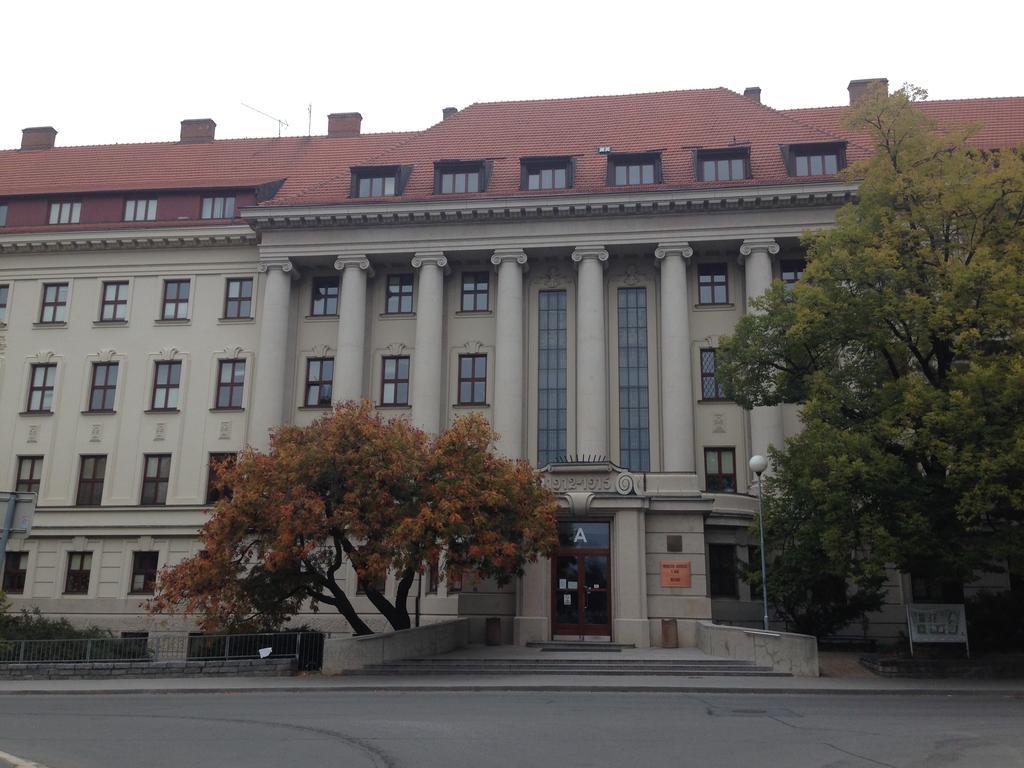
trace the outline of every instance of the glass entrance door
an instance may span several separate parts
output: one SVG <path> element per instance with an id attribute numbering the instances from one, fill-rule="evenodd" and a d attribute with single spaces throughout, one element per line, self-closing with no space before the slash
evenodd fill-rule
<path id="1" fill-rule="evenodd" d="M 578 523 L 572 522 L 559 524 L 560 549 L 553 561 L 553 634 L 578 636 L 593 635 L 611 635 L 609 523 Z"/>

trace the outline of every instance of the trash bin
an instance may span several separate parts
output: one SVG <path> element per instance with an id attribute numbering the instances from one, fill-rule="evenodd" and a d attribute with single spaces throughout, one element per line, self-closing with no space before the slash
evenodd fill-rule
<path id="1" fill-rule="evenodd" d="M 667 648 L 678 648 L 678 626 L 675 619 L 662 619 L 661 625 L 662 635 L 662 647 Z"/>
<path id="2" fill-rule="evenodd" d="M 489 646 L 497 646 L 502 644 L 501 621 L 499 617 L 488 617 L 485 621 L 485 643 Z"/>

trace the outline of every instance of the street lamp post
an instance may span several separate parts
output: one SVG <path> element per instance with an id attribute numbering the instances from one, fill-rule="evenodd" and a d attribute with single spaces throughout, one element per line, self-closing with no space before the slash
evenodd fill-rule
<path id="1" fill-rule="evenodd" d="M 762 475 L 768 467 L 768 459 L 761 455 L 754 455 L 749 462 L 749 467 L 757 477 L 760 545 L 760 553 L 762 584 L 763 614 L 763 627 L 765 631 L 769 630 L 768 602 L 767 589 L 763 509 L 762 490 Z"/>

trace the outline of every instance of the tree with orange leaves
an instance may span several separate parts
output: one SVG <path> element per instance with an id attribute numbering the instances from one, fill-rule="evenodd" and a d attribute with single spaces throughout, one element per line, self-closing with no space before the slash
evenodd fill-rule
<path id="1" fill-rule="evenodd" d="M 368 599 L 396 630 L 411 627 L 407 601 L 417 573 L 443 558 L 449 580 L 473 575 L 503 584 L 522 572 L 524 564 L 552 551 L 556 542 L 555 499 L 528 463 L 500 457 L 493 449 L 496 433 L 479 414 L 461 418 L 434 440 L 402 419 L 385 420 L 365 402 L 344 404 L 307 427 L 285 425 L 274 431 L 269 452 L 244 451 L 233 465 L 222 465 L 218 482 L 224 494 L 200 534 L 203 548 L 197 555 L 163 571 L 158 593 L 148 606 L 151 613 L 197 614 L 203 630 L 277 627 L 310 601 L 314 610 L 322 603 L 338 609 L 359 636 L 373 632 L 357 613 L 337 575 L 346 558 L 353 564 Z M 393 602 L 375 587 L 389 572 L 395 574 L 396 590 Z"/>

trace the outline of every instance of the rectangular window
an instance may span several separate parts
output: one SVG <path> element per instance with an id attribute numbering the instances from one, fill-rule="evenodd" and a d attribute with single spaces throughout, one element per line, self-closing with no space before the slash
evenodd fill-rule
<path id="1" fill-rule="evenodd" d="M 7 222 L 8 206 L 5 204 L 0 204 L 0 227 L 5 227 Z"/>
<path id="2" fill-rule="evenodd" d="M 131 586 L 130 584 L 130 594 L 154 594 L 158 567 L 158 561 L 159 553 L 154 551 L 137 552 L 133 553 Z"/>
<path id="3" fill-rule="evenodd" d="M 620 462 L 623 467 L 635 471 L 650 471 L 649 395 L 648 374 L 647 317 L 646 288 L 618 288 L 618 357 Z"/>
<path id="4" fill-rule="evenodd" d="M 360 198 L 386 196 L 393 196 L 397 194 L 398 186 L 397 172 L 392 170 L 376 172 L 372 171 L 355 172 L 355 196 Z"/>
<path id="5" fill-rule="evenodd" d="M 311 358 L 307 360 L 304 407 L 329 407 L 332 402 L 332 394 L 334 358 Z"/>
<path id="6" fill-rule="evenodd" d="M 806 264 L 804 260 L 800 259 L 787 259 L 781 261 L 780 268 L 781 279 L 784 285 L 784 289 L 788 292 L 801 280 Z"/>
<path id="7" fill-rule="evenodd" d="M 156 220 L 157 205 L 157 199 L 129 199 L 125 201 L 124 221 L 128 222 L 143 221 L 152 221 Z"/>
<path id="8" fill-rule="evenodd" d="M 57 367 L 57 363 L 47 363 L 45 364 L 32 364 L 30 371 L 30 382 L 29 397 L 26 410 L 31 413 L 47 413 L 52 412 Z"/>
<path id="9" fill-rule="evenodd" d="M 539 311 L 538 334 L 538 449 L 537 466 L 542 467 L 565 457 L 567 452 L 567 292 L 563 290 L 539 291 L 538 299 Z"/>
<path id="10" fill-rule="evenodd" d="M 486 392 L 487 358 L 485 354 L 459 355 L 459 404 L 486 404 Z"/>
<path id="11" fill-rule="evenodd" d="M 190 279 L 177 279 L 175 280 L 165 280 L 163 286 L 163 294 L 161 316 L 161 320 L 187 320 L 190 291 Z"/>
<path id="12" fill-rule="evenodd" d="M 615 185 L 633 185 L 661 183 L 661 163 L 659 154 L 644 154 L 609 157 L 609 172 L 608 183 Z"/>
<path id="13" fill-rule="evenodd" d="M 114 408 L 119 365 L 116 361 L 109 363 L 93 363 L 92 375 L 89 398 L 88 410 L 92 412 L 112 412 Z"/>
<path id="14" fill-rule="evenodd" d="M 720 383 L 716 380 L 716 351 L 713 349 L 700 349 L 701 369 L 702 399 L 707 400 L 721 400 L 725 399 L 724 389 Z"/>
<path id="15" fill-rule="evenodd" d="M 64 592 L 66 594 L 88 594 L 91 570 L 91 552 L 69 552 Z"/>
<path id="16" fill-rule="evenodd" d="M 0 324 L 5 324 L 7 321 L 7 311 L 9 302 L 10 288 L 8 284 L 0 284 Z"/>
<path id="17" fill-rule="evenodd" d="M 385 314 L 404 314 L 413 312 L 413 283 L 414 277 L 412 273 L 406 274 L 389 275 L 387 282 L 386 305 Z"/>
<path id="18" fill-rule="evenodd" d="M 705 448 L 705 459 L 706 491 L 714 493 L 733 493 L 737 491 L 735 464 L 735 450 L 731 448 Z"/>
<path id="19" fill-rule="evenodd" d="M 749 178 L 747 158 L 747 152 L 726 152 L 700 152 L 697 157 L 700 181 L 729 181 Z"/>
<path id="20" fill-rule="evenodd" d="M 226 282 L 224 319 L 235 319 L 250 318 L 253 290 L 253 278 L 229 278 Z"/>
<path id="21" fill-rule="evenodd" d="M 122 322 L 127 320 L 128 283 L 123 281 L 103 283 L 103 288 L 100 317 L 100 322 Z"/>
<path id="22" fill-rule="evenodd" d="M 756 574 L 759 580 L 760 576 L 760 547 L 753 545 L 747 545 L 747 570 L 748 574 Z M 762 598 L 760 583 L 750 583 L 750 600 L 761 600 Z"/>
<path id="23" fill-rule="evenodd" d="M 553 158 L 539 159 L 522 159 L 521 188 L 529 191 L 560 189 L 565 189 L 573 187 L 572 158 Z"/>
<path id="24" fill-rule="evenodd" d="M 474 312 L 487 311 L 489 307 L 489 272 L 463 272 L 462 278 L 461 311 L 466 312 Z"/>
<path id="25" fill-rule="evenodd" d="M 222 498 L 230 498 L 231 494 L 229 490 L 223 489 L 219 486 L 220 477 L 226 468 L 234 465 L 237 458 L 237 453 L 210 453 L 209 458 L 206 497 L 206 504 L 212 504 Z"/>
<path id="26" fill-rule="evenodd" d="M 18 471 L 15 489 L 16 492 L 33 493 L 39 493 L 40 489 L 43 460 L 43 456 L 22 456 L 18 458 Z"/>
<path id="27" fill-rule="evenodd" d="M 410 360 L 409 356 L 391 356 L 382 358 L 382 374 L 381 405 L 408 405 L 409 399 L 409 380 Z"/>
<path id="28" fill-rule="evenodd" d="M 711 264 L 699 264 L 698 269 L 698 278 L 699 304 L 704 305 L 728 304 L 727 265 L 723 263 L 713 263 Z"/>
<path id="29" fill-rule="evenodd" d="M 219 361 L 217 389 L 215 407 L 219 409 L 238 409 L 242 407 L 245 372 L 245 360 L 223 360 Z"/>
<path id="30" fill-rule="evenodd" d="M 735 545 L 730 544 L 708 544 L 708 564 L 709 596 L 714 597 L 721 597 L 738 598 L 738 576 Z"/>
<path id="31" fill-rule="evenodd" d="M 435 166 L 435 192 L 443 194 L 455 194 L 480 192 L 486 190 L 483 181 L 483 164 L 478 162 L 470 163 L 440 164 Z"/>
<path id="32" fill-rule="evenodd" d="M 100 506 L 102 502 L 103 490 L 105 475 L 106 455 L 81 455 L 78 487 L 76 497 L 76 506 Z"/>
<path id="33" fill-rule="evenodd" d="M 61 224 L 79 224 L 82 205 L 80 201 L 63 201 L 51 203 L 48 223 L 52 225 Z"/>
<path id="34" fill-rule="evenodd" d="M 440 565 L 439 558 L 435 558 L 428 566 L 427 577 L 427 594 L 437 594 L 440 580 Z"/>
<path id="35" fill-rule="evenodd" d="M 61 323 L 66 322 L 69 287 L 69 283 L 44 284 L 40 316 L 40 323 Z"/>
<path id="36" fill-rule="evenodd" d="M 156 362 L 151 406 L 151 410 L 158 411 L 170 411 L 178 409 L 181 374 L 181 361 L 160 361 Z"/>
<path id="37" fill-rule="evenodd" d="M 235 214 L 235 196 L 213 196 L 202 198 L 201 219 L 227 219 L 234 218 Z"/>
<path id="38" fill-rule="evenodd" d="M 338 313 L 339 277 L 319 277 L 313 280 L 311 305 L 310 316 L 336 316 Z"/>
<path id="39" fill-rule="evenodd" d="M 20 594 L 24 593 L 28 559 L 28 552 L 6 552 L 2 582 L 0 590 L 7 594 Z"/>
<path id="40" fill-rule="evenodd" d="M 165 505 L 168 487 L 171 456 L 167 454 L 145 454 L 144 459 L 144 472 L 140 504 L 145 505 Z"/>
<path id="41" fill-rule="evenodd" d="M 935 603 L 960 604 L 964 602 L 963 582 L 933 574 L 917 574 L 911 573 L 911 591 L 913 603 Z"/>
<path id="42" fill-rule="evenodd" d="M 801 177 L 832 175 L 836 173 L 845 166 L 845 152 L 842 144 L 819 144 L 817 145 L 798 145 L 783 149 L 784 153 L 789 152 L 789 160 L 788 164 L 791 175 Z"/>

